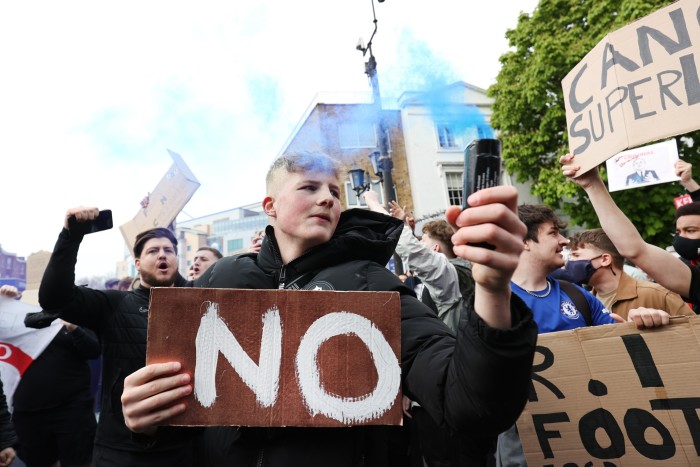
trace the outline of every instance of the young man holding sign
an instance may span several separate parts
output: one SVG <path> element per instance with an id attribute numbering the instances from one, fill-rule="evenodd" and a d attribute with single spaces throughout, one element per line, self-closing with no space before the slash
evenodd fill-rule
<path id="1" fill-rule="evenodd" d="M 453 238 L 456 253 L 473 262 L 476 288 L 473 310 L 466 312 L 456 335 L 383 265 L 391 258 L 403 226 L 400 220 L 364 210 L 340 211 L 340 183 L 337 163 L 323 154 L 284 155 L 275 161 L 267 176 L 267 193 L 262 206 L 271 220 L 259 254 L 224 258 L 209 269 L 196 285 L 210 288 L 363 290 L 400 292 L 401 309 L 401 380 L 404 394 L 419 402 L 447 435 L 459 439 L 460 454 L 455 453 L 455 465 L 484 465 L 488 440 L 514 422 L 524 406 L 528 393 L 532 360 L 537 331 L 530 312 L 510 290 L 510 277 L 518 262 L 525 228 L 516 216 L 517 194 L 513 187 L 498 187 L 476 193 L 468 200 L 473 207 L 461 213 L 459 207 L 448 210 L 447 219 L 459 228 Z M 299 427 L 239 428 L 227 449 L 227 465 L 259 465 L 322 466 L 389 465 L 386 443 L 380 437 L 378 427 L 365 426 L 342 428 L 305 428 Z M 158 438 L 158 425 L 188 409 L 181 399 L 192 392 L 191 376 L 181 371 L 181 362 L 151 364 L 127 377 L 122 402 L 127 425 L 135 432 Z M 487 240 L 495 247 L 490 250 L 467 245 Z"/>
<path id="2" fill-rule="evenodd" d="M 680 207 L 676 213 L 676 235 L 673 242 L 674 249 L 684 260 L 679 259 L 665 250 L 645 242 L 634 225 L 617 206 L 606 188 L 596 167 L 580 175 L 580 166 L 572 163 L 572 155 L 565 155 L 561 159 L 563 174 L 585 190 L 597 214 L 602 227 L 621 255 L 627 258 L 640 268 L 656 282 L 669 290 L 678 294 L 693 305 L 696 312 L 700 301 L 700 269 L 697 265 L 700 258 L 700 203 L 693 203 Z"/>

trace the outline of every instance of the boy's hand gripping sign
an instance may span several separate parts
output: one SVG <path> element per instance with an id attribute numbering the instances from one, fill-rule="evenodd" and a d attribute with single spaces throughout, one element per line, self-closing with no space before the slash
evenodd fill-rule
<path id="1" fill-rule="evenodd" d="M 176 288 L 154 288 L 151 292 L 148 335 L 147 364 L 178 360 L 192 376 L 193 394 L 187 398 L 187 411 L 169 421 L 173 425 L 304 426 L 401 425 L 400 300 L 397 292 L 344 292 Z"/>

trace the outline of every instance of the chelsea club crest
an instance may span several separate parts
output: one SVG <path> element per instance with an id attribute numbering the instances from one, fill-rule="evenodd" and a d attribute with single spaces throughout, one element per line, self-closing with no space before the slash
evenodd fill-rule
<path id="1" fill-rule="evenodd" d="M 563 301 L 561 305 L 561 313 L 566 317 L 570 319 L 576 319 L 580 316 L 579 312 L 573 303 L 569 301 Z"/>

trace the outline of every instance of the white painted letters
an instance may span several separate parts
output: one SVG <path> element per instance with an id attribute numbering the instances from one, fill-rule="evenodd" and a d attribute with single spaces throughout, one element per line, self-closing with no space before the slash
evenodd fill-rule
<path id="1" fill-rule="evenodd" d="M 381 332 L 370 320 L 357 314 L 341 311 L 323 316 L 315 321 L 303 336 L 297 353 L 296 364 L 297 378 L 305 404 L 312 415 L 321 414 L 346 424 L 368 421 L 379 417 L 392 407 L 400 386 L 401 372 L 398 361 L 392 349 Z M 356 398 L 340 397 L 326 392 L 322 386 L 318 367 L 317 354 L 320 346 L 327 340 L 335 336 L 356 334 L 369 349 L 378 374 L 378 382 L 372 393 Z"/>
<path id="2" fill-rule="evenodd" d="M 219 352 L 221 352 L 248 387 L 255 393 L 258 403 L 265 407 L 271 407 L 275 403 L 278 391 L 282 349 L 282 328 L 279 310 L 275 307 L 270 308 L 262 317 L 263 325 L 259 364 L 255 364 L 245 352 L 218 313 L 218 303 L 206 302 L 207 310 L 201 320 L 195 341 L 196 351 L 196 360 L 194 376 L 194 397 L 205 407 L 209 407 L 214 403 L 216 396 L 215 376 Z"/>
<path id="3" fill-rule="evenodd" d="M 295 370 L 302 400 L 308 412 L 313 416 L 320 414 L 345 424 L 361 423 L 379 418 L 393 407 L 401 384 L 401 371 L 397 356 L 381 331 L 372 321 L 358 314 L 345 311 L 328 313 L 315 320 L 301 337 L 296 355 Z M 219 305 L 213 302 L 205 302 L 206 311 L 202 317 L 195 341 L 196 353 L 194 376 L 194 397 L 204 407 L 209 408 L 214 404 L 216 397 L 216 370 L 219 353 L 222 353 L 247 386 L 254 392 L 257 401 L 262 407 L 271 408 L 277 399 L 282 358 L 282 326 L 279 309 L 274 305 L 264 314 L 259 365 L 252 361 L 219 315 Z M 355 335 L 362 341 L 369 351 L 378 376 L 376 386 L 370 393 L 357 397 L 345 397 L 327 392 L 323 385 L 317 358 L 320 347 L 329 339 L 342 335 Z"/>

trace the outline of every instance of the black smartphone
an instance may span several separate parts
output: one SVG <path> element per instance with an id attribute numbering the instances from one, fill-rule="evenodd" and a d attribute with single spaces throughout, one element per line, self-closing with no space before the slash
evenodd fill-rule
<path id="1" fill-rule="evenodd" d="M 467 200 L 470 195 L 479 190 L 499 185 L 501 176 L 501 142 L 497 139 L 475 139 L 466 148 L 464 154 L 463 201 L 462 208 L 466 209 L 470 207 Z"/>
<path id="2" fill-rule="evenodd" d="M 68 217 L 69 230 L 74 233 L 85 235 L 101 231 L 110 229 L 113 227 L 112 212 L 111 210 L 100 210 L 97 218 L 86 222 L 78 222 L 74 216 Z"/>
<path id="3" fill-rule="evenodd" d="M 466 147 L 464 155 L 463 200 L 462 208 L 466 209 L 470 207 L 467 200 L 470 195 L 479 190 L 500 185 L 501 171 L 501 142 L 497 139 L 475 139 Z M 494 246 L 486 242 L 482 242 L 471 245 L 494 250 Z"/>

